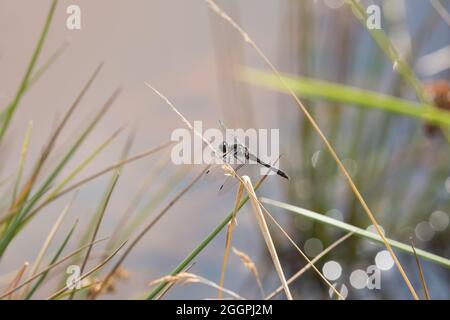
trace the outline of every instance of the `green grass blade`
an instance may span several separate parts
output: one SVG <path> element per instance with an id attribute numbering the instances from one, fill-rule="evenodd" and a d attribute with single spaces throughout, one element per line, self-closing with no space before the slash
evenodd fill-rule
<path id="1" fill-rule="evenodd" d="M 98 156 L 101 152 L 103 150 L 118 136 L 122 129 L 118 129 L 109 138 L 100 145 L 90 154 L 78 165 L 76 167 L 73 171 L 69 173 L 67 177 L 65 178 L 59 183 L 57 185 L 47 197 L 45 201 L 48 201 L 53 198 L 71 181 Z"/>
<path id="2" fill-rule="evenodd" d="M 79 188 L 87 183 L 104 175 L 109 172 L 142 159 L 160 151 L 164 149 L 173 144 L 173 142 L 169 142 L 160 145 L 149 150 L 145 151 L 119 162 L 109 166 L 85 178 L 67 187 L 61 191 L 53 197 L 42 202 L 37 208 L 33 209 L 25 219 L 27 221 L 31 219 L 46 206 L 53 201 L 70 192 Z M 8 212 L 6 216 L 0 218 L 0 225 L 6 221 L 15 213 L 13 212 Z"/>
<path id="3" fill-rule="evenodd" d="M 78 221 L 79 220 L 77 220 L 72 227 L 70 231 L 59 248 L 55 255 L 49 264 L 50 265 L 54 264 L 58 259 L 61 254 L 69 241 L 77 225 Z M 45 279 L 48 274 L 49 270 L 41 275 L 35 284 L 25 297 L 26 300 L 29 300 L 42 283 Z"/>
<path id="4" fill-rule="evenodd" d="M 32 278 L 37 272 L 43 259 L 46 254 L 48 249 L 56 234 L 63 222 L 70 209 L 72 206 L 76 196 L 76 192 L 70 201 L 63 209 L 61 213 L 55 222 L 41 248 L 39 251 L 37 256 L 33 264 L 29 273 Z M 22 291 L 27 292 L 28 290 L 28 286 Z"/>
<path id="5" fill-rule="evenodd" d="M 23 220 L 37 202 L 48 189 L 54 180 L 62 170 L 86 138 L 113 103 L 119 94 L 121 89 L 117 89 L 111 96 L 100 111 L 73 145 L 51 173 L 49 177 L 45 180 L 36 193 L 24 207 L 20 210 L 18 214 L 14 216 L 11 222 L 6 229 L 0 240 L 0 257 L 2 257 L 6 249 L 20 227 Z"/>
<path id="6" fill-rule="evenodd" d="M 58 60 L 58 58 L 62 55 L 69 45 L 69 43 L 65 41 L 43 64 L 43 65 L 38 68 L 32 75 L 29 80 L 27 84 L 26 89 L 27 90 L 33 86 L 53 64 L 54 63 Z"/>
<path id="7" fill-rule="evenodd" d="M 135 215 L 130 217 L 121 227 L 111 240 L 107 247 L 107 250 L 110 250 L 118 244 L 131 237 L 134 231 L 139 229 L 139 228 L 158 205 L 165 200 L 170 193 L 177 181 L 181 181 L 187 175 L 188 171 L 182 167 L 169 176 L 165 182 L 152 196 Z"/>
<path id="8" fill-rule="evenodd" d="M 46 38 L 57 4 L 57 0 L 53 0 L 43 29 L 37 44 L 33 53 L 31 59 L 21 83 L 13 101 L 7 106 L 3 115 L 2 123 L 0 127 L 0 144 L 8 128 L 13 115 L 19 104 L 25 92 L 37 60 L 40 54 Z"/>
<path id="9" fill-rule="evenodd" d="M 125 242 L 120 246 L 105 259 L 95 267 L 79 277 L 79 278 L 75 279 L 80 282 L 92 274 L 96 272 L 110 261 L 125 245 L 127 243 Z M 62 294 L 68 290 L 71 290 L 66 286 L 65 286 L 59 290 L 46 299 L 51 300 L 52 300 L 58 297 Z"/>
<path id="10" fill-rule="evenodd" d="M 236 211 L 233 209 L 211 233 L 180 263 L 170 274 L 170 275 L 174 276 L 184 270 L 203 249 L 219 234 L 221 230 L 225 228 L 238 211 L 244 206 L 249 199 L 247 195 L 240 203 Z M 162 282 L 152 290 L 146 297 L 147 301 L 153 299 L 165 288 L 168 283 L 166 282 Z M 256 191 L 264 180 L 265 180 L 265 176 L 255 185 L 254 190 Z"/>
<path id="11" fill-rule="evenodd" d="M 381 29 L 373 29 L 367 28 L 367 24 L 368 16 L 365 10 L 359 2 L 359 0 L 347 0 L 347 3 L 350 7 L 352 12 L 361 24 L 365 27 L 372 37 L 388 58 L 392 61 L 394 70 L 398 71 L 401 75 L 411 86 L 413 88 L 418 99 L 423 103 L 427 101 L 420 82 L 412 69 L 405 60 L 401 58 L 395 47 L 394 47 L 386 33 Z"/>
<path id="12" fill-rule="evenodd" d="M 32 75 L 29 80 L 25 88 L 24 93 L 30 89 L 56 61 L 64 52 L 67 48 L 69 44 L 67 43 L 69 42 L 64 42 L 44 63 L 44 64 L 37 69 Z M 0 112 L 0 123 L 2 122 L 8 109 L 8 108 L 12 103 L 11 101 L 10 103 L 8 103 L 7 107 Z"/>
<path id="13" fill-rule="evenodd" d="M 18 169 L 16 178 L 13 190 L 13 192 L 11 204 L 11 209 L 16 201 L 17 194 L 22 177 L 24 168 L 25 161 L 28 149 L 29 141 L 30 141 L 33 124 L 30 120 L 24 140 L 22 144 L 21 152 Z"/>
<path id="14" fill-rule="evenodd" d="M 351 232 L 358 236 L 381 243 L 383 242 L 379 235 L 346 223 L 315 212 L 292 205 L 274 200 L 265 198 L 260 198 L 261 202 L 286 210 L 293 213 L 298 214 L 324 224 L 336 227 L 343 230 Z M 450 269 L 450 260 L 417 248 L 416 251 L 417 255 L 425 259 L 432 261 Z M 411 246 L 392 239 L 387 238 L 388 243 L 393 247 L 403 251 L 414 256 L 414 252 Z"/>
<path id="15" fill-rule="evenodd" d="M 91 238 L 89 242 L 93 243 L 95 242 L 99 229 L 102 222 L 108 205 L 118 180 L 120 176 L 120 172 L 118 169 L 113 176 L 107 189 L 101 202 L 99 207 L 90 224 L 91 228 L 88 228 L 84 238 Z M 90 255 L 92 250 L 93 245 L 89 246 L 81 265 L 80 272 L 82 274 L 86 266 Z M 75 292 L 70 295 L 69 299 L 72 300 L 74 296 Z M 84 242 L 80 244 L 84 246 Z"/>
<path id="16" fill-rule="evenodd" d="M 383 111 L 416 118 L 450 128 L 450 112 L 439 109 L 431 105 L 415 103 L 415 102 L 390 96 L 367 90 L 360 89 L 345 85 L 308 78 L 283 75 L 283 80 L 300 96 L 308 98 L 319 98 L 327 100 L 350 104 L 371 109 Z M 243 67 L 239 76 L 240 79 L 251 84 L 256 85 L 286 93 L 286 89 L 280 82 L 276 76 L 271 73 L 251 68 Z"/>

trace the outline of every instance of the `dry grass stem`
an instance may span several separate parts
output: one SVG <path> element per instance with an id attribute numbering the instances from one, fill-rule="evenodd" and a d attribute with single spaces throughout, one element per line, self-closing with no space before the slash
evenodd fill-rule
<path id="1" fill-rule="evenodd" d="M 8 297 L 8 299 L 12 299 L 13 297 L 11 289 L 12 288 L 16 287 L 17 285 L 20 281 L 22 277 L 29 265 L 29 262 L 25 262 L 21 268 L 19 270 L 16 275 L 13 279 L 10 284 L 6 289 L 4 294 L 3 295 L 4 297 Z"/>
<path id="2" fill-rule="evenodd" d="M 232 235 L 233 230 L 236 223 L 236 215 L 238 211 L 239 205 L 240 204 L 244 189 L 244 185 L 240 182 L 236 198 L 235 205 L 234 207 L 232 219 L 231 219 L 227 229 L 225 249 L 224 252 L 224 256 L 221 271 L 221 275 L 220 279 L 219 286 L 223 287 L 227 263 L 229 254 Z M 218 296 L 219 301 L 222 297 L 222 292 L 223 291 L 219 290 L 218 295 Z"/>
<path id="3" fill-rule="evenodd" d="M 324 256 L 330 252 L 336 247 L 350 237 L 354 233 L 347 233 L 347 234 L 337 240 L 320 253 L 301 269 L 288 279 L 287 282 L 289 284 L 293 283 L 296 280 L 308 270 L 318 261 Z M 270 300 L 283 291 L 283 288 L 280 286 L 266 297 L 265 300 Z"/>
<path id="4" fill-rule="evenodd" d="M 101 268 L 113 258 L 123 247 L 126 243 L 126 241 L 125 241 L 110 255 L 108 257 L 95 267 L 90 270 L 86 273 L 75 280 L 75 282 L 81 281 L 89 276 Z M 56 298 L 68 290 L 71 290 L 66 286 L 65 286 L 47 298 L 47 300 L 52 300 Z"/>
<path id="5" fill-rule="evenodd" d="M 249 177 L 247 176 L 242 177 L 248 194 L 257 220 L 262 234 L 265 241 L 268 249 L 271 256 L 276 270 L 279 277 L 288 300 L 292 300 L 293 299 L 285 278 L 280 261 L 279 262 L 278 256 L 263 214 L 259 202 L 255 199 L 257 199 L 253 186 Z"/>
<path id="6" fill-rule="evenodd" d="M 261 296 L 264 297 L 265 295 L 262 283 L 255 263 L 251 260 L 249 256 L 243 252 L 233 247 L 232 250 L 235 255 L 240 259 L 242 263 L 249 271 L 255 278 L 261 293 Z M 281 286 L 281 290 L 284 290 Z"/>
<path id="7" fill-rule="evenodd" d="M 32 276 L 19 285 L 1 295 L 0 299 L 2 299 L 8 295 L 18 290 L 24 286 L 28 284 L 43 274 L 47 272 L 66 261 L 76 255 L 80 252 L 88 247 L 92 244 L 96 244 L 105 240 L 109 238 L 104 238 L 98 240 L 93 243 L 89 243 L 75 250 L 67 255 L 56 262 L 48 266 L 44 269 L 38 273 L 33 276 Z"/>
<path id="8" fill-rule="evenodd" d="M 148 285 L 152 286 L 161 283 L 168 283 L 184 285 L 195 283 L 201 283 L 211 287 L 219 290 L 229 295 L 233 298 L 239 300 L 245 300 L 243 297 L 236 293 L 219 285 L 214 282 L 200 276 L 187 272 L 183 272 L 176 275 L 168 275 L 160 278 L 153 281 Z"/>
<path id="9" fill-rule="evenodd" d="M 430 297 L 427 285 L 425 279 L 422 267 L 420 263 L 420 261 L 415 249 L 415 247 L 413 239 L 411 237 L 411 245 L 413 250 L 416 263 L 418 268 L 419 274 L 420 279 L 424 293 L 424 296 L 426 300 L 430 300 Z"/>

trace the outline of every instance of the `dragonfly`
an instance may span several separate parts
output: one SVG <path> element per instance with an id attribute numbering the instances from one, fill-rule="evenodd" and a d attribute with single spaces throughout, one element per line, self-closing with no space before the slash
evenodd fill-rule
<path id="1" fill-rule="evenodd" d="M 219 146 L 219 156 L 224 163 L 231 165 L 233 169 L 236 173 L 244 168 L 248 166 L 252 163 L 257 164 L 264 167 L 268 170 L 285 179 L 289 180 L 289 176 L 285 172 L 262 160 L 256 155 L 250 152 L 249 148 L 239 141 L 237 137 L 233 136 L 233 142 L 222 141 Z M 222 121 L 219 121 L 220 128 L 224 133 L 224 137 L 226 137 L 225 132 L 227 128 Z M 229 175 L 225 181 L 220 187 L 219 191 L 223 190 L 226 184 L 232 179 Z M 209 176 L 211 169 L 204 173 Z"/>

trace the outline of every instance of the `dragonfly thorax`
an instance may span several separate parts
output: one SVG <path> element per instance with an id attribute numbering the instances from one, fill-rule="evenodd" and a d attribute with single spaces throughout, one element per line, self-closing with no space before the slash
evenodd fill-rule
<path id="1" fill-rule="evenodd" d="M 227 162 L 236 163 L 236 162 L 241 163 L 248 163 L 249 157 L 249 152 L 247 147 L 243 145 L 238 143 L 234 143 L 230 144 L 224 141 L 221 146 L 221 150 L 223 154 L 222 156 L 225 161 Z"/>

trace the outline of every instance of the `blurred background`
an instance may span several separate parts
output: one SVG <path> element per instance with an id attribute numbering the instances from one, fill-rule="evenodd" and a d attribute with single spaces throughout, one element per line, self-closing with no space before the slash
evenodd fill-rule
<path id="1" fill-rule="evenodd" d="M 33 126 L 24 172 L 25 179 L 30 175 L 44 145 L 99 63 L 104 62 L 102 70 L 61 134 L 39 180 L 43 179 L 82 129 L 120 84 L 124 90 L 60 174 L 62 179 L 116 130 L 123 127 L 121 133 L 76 177 L 78 181 L 120 160 L 129 145 L 128 155 L 133 155 L 168 141 L 173 130 L 184 124 L 143 82 L 149 82 L 166 95 L 189 120 L 203 120 L 204 128 L 216 126 L 220 118 L 231 127 L 280 129 L 282 159 L 280 167 L 291 176 L 289 183 L 271 175 L 259 191 L 260 195 L 314 211 L 365 229 L 373 230 L 369 220 L 316 133 L 289 96 L 267 79 L 271 71 L 231 26 L 208 9 L 203 0 L 59 1 L 38 64 L 42 64 L 63 46 L 64 51 L 24 96 L 0 147 L 0 182 L 17 172 L 22 143 L 30 121 Z M 450 148 L 446 132 L 418 118 L 359 106 L 354 103 L 323 98 L 319 93 L 315 95 L 299 95 L 337 151 L 388 237 L 417 247 L 444 257 L 450 257 Z M 226 1 L 216 1 L 244 28 L 281 72 L 299 79 L 317 79 L 413 101 L 419 101 L 413 87 L 344 2 L 338 0 Z M 109 299 L 138 298 L 150 290 L 148 282 L 169 273 L 213 230 L 234 205 L 235 192 L 217 195 L 219 184 L 201 179 L 145 236 L 123 263 L 128 277 L 119 281 L 114 291 L 100 296 Z M 444 101 L 438 108 L 448 109 L 450 70 L 450 26 L 442 15 L 450 11 L 450 0 L 439 1 L 445 11 L 436 9 L 436 1 L 410 0 L 360 1 L 363 8 L 374 3 L 381 8 L 382 31 L 388 36 L 399 57 L 410 65 L 418 82 L 427 84 L 429 93 L 443 92 Z M 133 237 L 201 170 L 201 166 L 175 166 L 170 162 L 168 149 L 124 167 L 107 207 L 98 238 L 116 234 L 119 226 L 125 230 L 116 239 Z M 348 299 L 410 299 L 410 294 L 395 266 L 383 254 L 384 246 L 353 236 L 320 260 L 317 265 Z M 50 1 L 0 0 L 0 105 L 2 109 L 14 98 L 45 21 Z M 0 263 L 0 286 L 4 289 L 12 275 L 27 261 L 34 261 L 53 224 L 72 197 L 73 192 L 53 202 L 32 219 L 10 244 Z M 113 174 L 107 174 L 79 188 L 74 203 L 48 252 L 56 250 L 75 220 L 79 218 L 79 225 L 67 250 L 75 250 L 84 238 Z M 231 245 L 244 252 L 255 262 L 267 294 L 279 286 L 279 281 L 250 208 L 247 204 L 240 213 Z M 312 259 L 346 232 L 337 228 L 267 206 L 307 255 Z M 196 259 L 190 271 L 219 283 L 225 243 L 225 230 Z M 224 286 L 248 298 L 261 299 L 257 284 L 238 258 L 230 254 Z M 421 260 L 430 295 L 434 299 L 450 299 L 450 271 L 443 266 L 426 260 Z M 311 269 L 290 287 L 296 299 L 330 299 L 329 289 Z M 305 265 L 305 261 L 285 238 L 274 230 L 273 235 L 286 276 L 293 274 Z M 204 299 L 218 296 L 217 291 L 200 284 L 172 287 L 164 298 Z M 381 273 L 381 290 L 358 289 L 352 274 L 375 264 Z M 34 297 L 43 298 L 54 292 L 65 275 L 65 267 L 54 270 Z M 399 252 L 398 256 L 417 291 L 421 292 L 421 284 L 414 256 Z M 74 3 L 81 8 L 81 30 L 68 30 L 66 8 Z M 98 263 L 104 244 L 94 248 L 90 267 Z M 9 199 L 13 180 L 0 186 L 5 198 Z"/>

